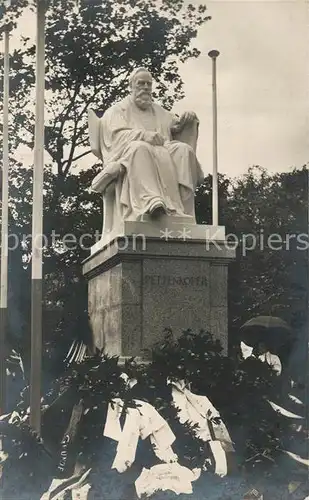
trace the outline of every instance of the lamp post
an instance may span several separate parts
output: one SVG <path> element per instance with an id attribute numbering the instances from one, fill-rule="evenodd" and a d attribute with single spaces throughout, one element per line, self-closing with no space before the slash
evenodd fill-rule
<path id="1" fill-rule="evenodd" d="M 218 160 L 217 137 L 217 91 L 216 68 L 216 60 L 220 53 L 218 50 L 212 50 L 207 54 L 212 60 L 212 96 L 213 118 L 213 168 L 212 191 L 212 226 L 219 226 L 218 208 Z"/>
<path id="2" fill-rule="evenodd" d="M 4 31 L 4 65 L 3 88 L 3 153 L 2 176 L 2 198 L 1 221 L 1 281 L 0 304 L 0 414 L 6 412 L 6 356 L 7 354 L 6 343 L 8 315 L 7 313 L 8 301 L 8 182 L 9 160 L 9 135 L 8 131 L 9 121 L 9 45 L 10 29 L 8 25 Z"/>
<path id="3" fill-rule="evenodd" d="M 36 105 L 35 128 L 34 163 L 33 190 L 32 231 L 32 269 L 31 292 L 31 362 L 30 385 L 30 426 L 40 434 L 41 420 L 41 378 L 42 356 L 42 266 L 43 213 L 43 185 L 44 163 L 44 106 L 45 84 L 45 11 L 46 7 L 45 0 L 37 0 L 36 57 Z"/>

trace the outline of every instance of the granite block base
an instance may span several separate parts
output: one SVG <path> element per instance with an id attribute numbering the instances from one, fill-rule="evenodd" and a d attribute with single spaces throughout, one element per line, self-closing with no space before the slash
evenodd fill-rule
<path id="1" fill-rule="evenodd" d="M 88 258 L 83 264 L 83 272 L 88 281 L 88 292 L 89 314 L 92 327 L 95 345 L 109 354 L 123 357 L 136 356 L 146 359 L 148 353 L 155 343 L 163 339 L 165 329 L 171 329 L 176 338 L 180 336 L 184 330 L 190 329 L 197 333 L 202 330 L 210 331 L 215 338 L 219 339 L 226 354 L 228 343 L 228 315 L 227 292 L 228 264 L 235 256 L 235 250 L 229 248 L 224 240 L 216 241 L 199 238 L 183 241 L 179 239 L 163 239 L 158 237 L 136 238 L 132 235 L 116 238 Z"/>

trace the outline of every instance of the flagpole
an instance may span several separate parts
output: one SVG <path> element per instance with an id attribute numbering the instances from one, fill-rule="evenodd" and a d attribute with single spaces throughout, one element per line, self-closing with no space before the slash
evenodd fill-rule
<path id="1" fill-rule="evenodd" d="M 36 104 L 34 162 L 33 192 L 32 229 L 32 271 L 31 304 L 31 362 L 30 385 L 30 426 L 40 434 L 41 422 L 41 378 L 42 356 L 42 267 L 43 263 L 42 258 L 43 214 L 43 186 L 44 164 L 44 106 L 45 84 L 45 0 L 37 0 L 37 19 L 36 60 Z"/>
<path id="2" fill-rule="evenodd" d="M 8 181 L 9 159 L 9 134 L 8 136 L 9 117 L 9 27 L 7 26 L 4 32 L 4 66 L 3 89 L 3 155 L 2 178 L 2 199 L 1 222 L 1 282 L 0 305 L 0 414 L 6 412 L 6 353 L 7 355 L 6 343 L 8 315 L 7 313 L 8 301 Z"/>
<path id="3" fill-rule="evenodd" d="M 213 167 L 212 190 L 212 226 L 219 226 L 219 218 L 218 214 L 219 210 L 218 195 L 218 159 L 217 136 L 217 92 L 216 69 L 216 58 L 221 54 L 216 50 L 211 50 L 208 54 L 212 61 L 212 89 L 213 123 Z"/>

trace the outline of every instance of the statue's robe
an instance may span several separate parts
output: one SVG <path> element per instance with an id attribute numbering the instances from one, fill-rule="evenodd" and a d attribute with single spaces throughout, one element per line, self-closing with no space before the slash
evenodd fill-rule
<path id="1" fill-rule="evenodd" d="M 194 216 L 194 191 L 199 181 L 203 180 L 204 176 L 193 149 L 187 144 L 172 140 L 171 129 L 177 118 L 154 102 L 149 109 L 142 110 L 135 104 L 132 97 L 128 96 L 120 102 L 114 105 L 106 111 L 101 119 L 100 134 L 100 144 L 104 165 L 120 171 L 117 181 L 116 191 L 119 202 L 119 206 L 123 220 L 140 220 L 141 216 L 148 212 L 154 203 L 163 201 L 168 215 Z M 165 138 L 164 146 L 153 146 L 142 140 L 145 131 L 157 131 Z"/>

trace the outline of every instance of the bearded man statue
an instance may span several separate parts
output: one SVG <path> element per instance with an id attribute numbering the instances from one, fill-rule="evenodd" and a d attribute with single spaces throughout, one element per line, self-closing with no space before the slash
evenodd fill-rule
<path id="1" fill-rule="evenodd" d="M 183 131 L 195 125 L 197 130 L 198 120 L 194 112 L 186 112 L 179 118 L 153 101 L 152 96 L 153 78 L 146 68 L 141 67 L 134 70 L 129 79 L 130 94 L 125 98 L 108 109 L 100 119 L 96 118 L 97 127 L 92 127 L 95 133 L 91 132 L 91 119 L 89 127 L 92 151 L 103 160 L 103 170 L 95 179 L 92 186 L 93 190 L 103 193 L 107 185 L 113 180 L 115 205 L 114 211 L 122 221 L 141 221 L 146 214 L 155 220 L 163 215 L 186 217 L 195 224 L 194 192 L 199 183 L 203 182 L 204 174 L 196 157 L 195 148 L 187 143 L 177 139 Z"/>

